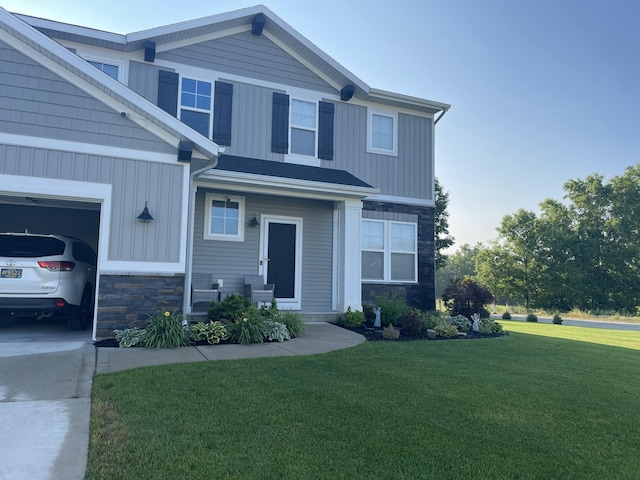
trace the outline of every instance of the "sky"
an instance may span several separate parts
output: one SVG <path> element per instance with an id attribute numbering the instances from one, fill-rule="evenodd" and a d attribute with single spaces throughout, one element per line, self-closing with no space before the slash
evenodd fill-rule
<path id="1" fill-rule="evenodd" d="M 571 179 L 582 179 L 597 173 L 608 179 L 640 161 L 640 2 L 631 0 L 366 0 L 262 0 L 270 10 L 371 87 L 445 103 L 453 106 L 436 126 L 436 175 L 449 197 L 449 231 L 456 241 L 450 252 L 462 245 L 494 240 L 502 218 L 522 208 L 539 213 L 539 203 L 548 198 L 563 200 L 563 184 Z M 6 10 L 123 34 L 253 6 L 261 1 L 143 0 L 92 2 L 81 0 L 0 0 L 0 5 Z"/>

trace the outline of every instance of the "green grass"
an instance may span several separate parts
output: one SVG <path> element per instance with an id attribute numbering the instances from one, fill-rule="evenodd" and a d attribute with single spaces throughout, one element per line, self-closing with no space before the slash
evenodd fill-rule
<path id="1" fill-rule="evenodd" d="M 95 377 L 87 479 L 589 479 L 640 479 L 640 332 L 623 332 L 520 322 L 501 322 L 512 334 L 508 337 L 474 340 L 369 343 L 324 355 L 212 362 L 151 367 Z"/>

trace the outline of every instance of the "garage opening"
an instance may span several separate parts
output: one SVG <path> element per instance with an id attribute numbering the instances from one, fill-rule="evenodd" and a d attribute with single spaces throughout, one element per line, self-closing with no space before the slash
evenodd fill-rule
<path id="1" fill-rule="evenodd" d="M 24 233 L 48 235 L 52 234 L 79 239 L 85 243 L 97 254 L 99 238 L 101 203 L 65 200 L 39 196 L 0 195 L 0 233 Z M 67 331 L 69 326 L 68 315 L 57 310 L 40 309 L 32 311 L 18 309 L 14 311 L 0 309 L 0 335 L 17 329 L 31 332 L 51 333 Z M 16 265 L 0 265 L 4 270 L 5 276 L 28 275 L 27 269 L 16 268 Z M 8 285 L 2 290 L 2 283 L 0 283 L 0 294 L 8 294 Z M 93 308 L 94 292 L 91 292 L 91 311 Z M 59 268 L 54 265 L 45 265 L 49 270 Z M 82 334 L 89 336 L 92 329 L 88 328 Z M 15 263 L 21 260 L 11 259 L 4 262 Z M 82 330 L 92 325 L 83 325 Z M 68 264 L 61 267 L 68 268 Z"/>

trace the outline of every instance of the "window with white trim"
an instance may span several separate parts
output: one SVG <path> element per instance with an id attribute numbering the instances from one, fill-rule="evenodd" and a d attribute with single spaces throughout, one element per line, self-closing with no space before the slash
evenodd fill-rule
<path id="1" fill-rule="evenodd" d="M 119 81 L 119 66 L 115 64 L 106 63 L 104 62 L 91 60 L 87 60 L 89 64 L 97 68 L 113 78 Z"/>
<path id="2" fill-rule="evenodd" d="M 317 133 L 317 103 L 298 99 L 291 99 L 290 130 L 290 154 L 316 157 Z"/>
<path id="3" fill-rule="evenodd" d="M 181 77 L 180 98 L 180 120 L 207 138 L 211 137 L 212 101 L 212 84 L 209 82 L 183 77 Z"/>
<path id="4" fill-rule="evenodd" d="M 374 110 L 369 110 L 368 127 L 368 152 L 373 153 L 397 156 L 397 131 L 398 117 L 396 113 L 385 112 Z"/>
<path id="5" fill-rule="evenodd" d="M 366 219 L 361 222 L 361 248 L 362 280 L 388 283 L 397 282 L 417 282 L 417 223 L 385 220 L 372 220 Z"/>
<path id="6" fill-rule="evenodd" d="M 245 201 L 244 197 L 219 195 L 219 194 L 208 193 L 205 197 L 204 239 L 209 240 L 244 241 L 244 231 Z"/>

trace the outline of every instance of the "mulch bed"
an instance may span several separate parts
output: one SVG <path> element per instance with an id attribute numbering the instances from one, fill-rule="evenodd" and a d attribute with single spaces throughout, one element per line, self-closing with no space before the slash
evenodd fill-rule
<path id="1" fill-rule="evenodd" d="M 347 327 L 343 325 L 338 325 L 341 327 L 360 334 L 364 336 L 367 341 L 409 341 L 428 340 L 432 341 L 451 340 L 468 340 L 500 337 L 508 335 L 508 332 L 492 334 L 481 334 L 477 332 L 468 332 L 467 336 L 459 336 L 450 338 L 440 337 L 432 339 L 427 336 L 426 332 L 418 335 L 409 335 L 403 332 L 401 328 L 396 327 L 400 332 L 399 338 L 395 339 L 387 339 L 383 338 L 383 328 L 376 328 L 364 325 L 359 327 Z"/>

